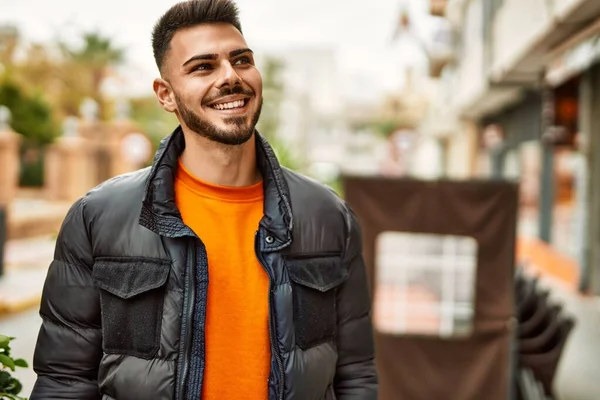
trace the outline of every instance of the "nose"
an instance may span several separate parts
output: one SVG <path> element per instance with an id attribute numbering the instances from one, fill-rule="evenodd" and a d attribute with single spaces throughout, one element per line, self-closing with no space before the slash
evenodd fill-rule
<path id="1" fill-rule="evenodd" d="M 216 81 L 216 86 L 219 88 L 226 86 L 233 86 L 242 84 L 242 80 L 237 73 L 235 69 L 229 61 L 223 61 L 221 68 L 220 74 L 217 83 Z"/>

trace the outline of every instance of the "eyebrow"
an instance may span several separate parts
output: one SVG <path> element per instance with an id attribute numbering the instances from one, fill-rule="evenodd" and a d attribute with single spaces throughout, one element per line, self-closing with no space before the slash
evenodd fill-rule
<path id="1" fill-rule="evenodd" d="M 206 54 L 196 55 L 192 57 L 183 63 L 185 64 L 181 65 L 184 67 L 193 62 L 201 60 L 217 60 L 218 58 L 218 54 L 213 53 L 211 54 Z M 234 50 L 229 53 L 230 58 L 249 52 L 253 54 L 253 51 L 249 48 L 244 48 L 240 49 Z"/>
<path id="2" fill-rule="evenodd" d="M 249 48 L 244 48 L 240 49 L 234 50 L 229 53 L 229 57 L 231 58 L 245 53 L 248 52 L 253 54 L 253 51 Z"/>

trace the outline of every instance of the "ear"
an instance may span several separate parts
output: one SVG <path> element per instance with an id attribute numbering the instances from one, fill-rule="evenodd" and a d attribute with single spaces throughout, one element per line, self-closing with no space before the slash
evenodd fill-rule
<path id="1" fill-rule="evenodd" d="M 175 112 L 177 108 L 173 91 L 171 85 L 165 80 L 161 78 L 156 78 L 153 82 L 153 89 L 160 105 L 163 109 L 171 113 Z"/>

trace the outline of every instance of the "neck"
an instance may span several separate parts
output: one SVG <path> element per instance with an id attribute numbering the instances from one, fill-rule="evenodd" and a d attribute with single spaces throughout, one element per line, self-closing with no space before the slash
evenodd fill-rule
<path id="1" fill-rule="evenodd" d="M 227 145 L 215 142 L 199 135 L 194 132 L 188 132 L 184 131 L 186 146 L 181 156 L 181 161 L 190 173 L 201 180 L 217 185 L 237 187 L 249 186 L 261 180 L 256 161 L 256 151 L 255 136 L 251 137 L 246 143 L 239 145 Z"/>

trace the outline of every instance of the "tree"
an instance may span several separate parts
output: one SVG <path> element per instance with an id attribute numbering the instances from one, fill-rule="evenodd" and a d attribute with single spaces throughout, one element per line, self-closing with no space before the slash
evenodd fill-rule
<path id="1" fill-rule="evenodd" d="M 27 142 L 38 145 L 50 143 L 58 135 L 58 130 L 52 116 L 52 111 L 50 106 L 40 95 L 29 95 L 24 92 L 22 88 L 15 83 L 9 80 L 0 81 L 0 105 L 5 105 L 12 112 L 11 125 L 14 131 L 24 136 Z"/>
<path id="2" fill-rule="evenodd" d="M 105 80 L 111 73 L 111 68 L 124 62 L 124 50 L 114 46 L 110 38 L 102 36 L 99 32 L 87 32 L 82 34 L 82 46 L 75 46 L 61 40 L 49 45 L 36 43 L 26 44 L 21 42 L 19 33 L 16 28 L 0 26 L 0 73 L 22 88 L 27 93 L 39 97 L 52 98 L 52 111 L 58 119 L 79 114 L 79 108 L 84 98 L 93 98 L 100 105 L 100 117 L 108 120 L 110 116 L 110 109 L 108 101 L 102 94 L 102 86 Z M 15 56 L 17 47 L 24 56 L 17 60 Z"/>
<path id="3" fill-rule="evenodd" d="M 99 106 L 99 114 L 101 118 L 108 119 L 110 115 L 107 105 L 107 101 L 102 94 L 102 85 L 105 79 L 109 76 L 111 67 L 121 64 L 124 60 L 124 49 L 114 47 L 111 39 L 102 35 L 98 32 L 88 32 L 83 35 L 84 45 L 79 48 L 74 48 L 64 42 L 60 42 L 59 46 L 65 58 L 65 66 L 67 70 L 71 70 L 69 75 L 72 76 L 73 69 L 80 70 L 79 73 L 88 78 L 86 85 L 86 96 L 95 100 Z"/>
<path id="4" fill-rule="evenodd" d="M 70 56 L 56 55 L 50 47 L 39 44 L 32 44 L 25 51 L 25 57 L 15 70 L 14 77 L 15 81 L 29 92 L 36 93 L 42 93 L 47 98 L 53 98 L 52 106 L 55 116 L 60 119 L 78 114 L 80 105 L 83 99 L 89 96 L 92 91 L 92 79 L 88 66 L 74 60 Z"/>
<path id="5" fill-rule="evenodd" d="M 5 106 L 11 111 L 11 126 L 13 130 L 22 135 L 24 139 L 21 144 L 20 186 L 38 187 L 43 186 L 44 173 L 43 166 L 44 162 L 42 148 L 53 141 L 58 136 L 59 131 L 53 118 L 51 106 L 39 95 L 29 95 L 17 84 L 8 80 L 0 81 L 0 104 Z"/>
<path id="6" fill-rule="evenodd" d="M 164 137 L 172 132 L 179 124 L 178 120 L 174 114 L 164 111 L 160 106 L 155 96 L 150 96 L 131 99 L 130 104 L 131 105 L 130 118 L 137 123 L 150 138 L 156 151 L 160 142 Z"/>

